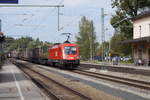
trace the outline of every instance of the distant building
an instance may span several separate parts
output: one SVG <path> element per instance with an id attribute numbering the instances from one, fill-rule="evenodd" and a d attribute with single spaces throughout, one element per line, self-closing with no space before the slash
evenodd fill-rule
<path id="1" fill-rule="evenodd" d="M 133 25 L 133 40 L 128 40 L 124 42 L 129 43 L 133 44 L 132 45 L 132 50 L 133 58 L 136 64 L 140 58 L 141 59 L 143 64 L 148 65 L 150 65 L 150 12 L 146 12 L 146 13 L 141 14 L 132 19 Z"/>

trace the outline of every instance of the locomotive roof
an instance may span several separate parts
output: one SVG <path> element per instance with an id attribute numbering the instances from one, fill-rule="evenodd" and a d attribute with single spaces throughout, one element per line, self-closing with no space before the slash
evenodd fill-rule
<path id="1" fill-rule="evenodd" d="M 64 43 L 71 43 L 69 41 L 65 41 Z"/>
<path id="2" fill-rule="evenodd" d="M 52 45 L 58 45 L 62 43 L 60 43 L 55 43 Z"/>
<path id="3" fill-rule="evenodd" d="M 78 44 L 70 43 L 56 43 L 51 47 L 57 46 L 66 45 L 70 46 L 68 45 L 76 45 Z"/>

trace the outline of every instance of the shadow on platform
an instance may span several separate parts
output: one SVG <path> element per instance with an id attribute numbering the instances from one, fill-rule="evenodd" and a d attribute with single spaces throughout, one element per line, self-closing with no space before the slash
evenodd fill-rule
<path id="1" fill-rule="evenodd" d="M 14 76 L 15 76 L 17 81 L 20 81 L 27 80 L 25 76 L 21 73 L 14 73 L 14 75 L 11 73 L 0 73 L 0 85 L 1 83 L 14 82 L 15 80 Z"/>

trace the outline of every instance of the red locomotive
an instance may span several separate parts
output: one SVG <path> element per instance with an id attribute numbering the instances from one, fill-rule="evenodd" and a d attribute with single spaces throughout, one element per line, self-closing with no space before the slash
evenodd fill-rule
<path id="1" fill-rule="evenodd" d="M 69 42 L 60 44 L 59 43 L 55 44 L 50 48 L 49 47 L 48 54 L 49 52 L 48 57 L 48 63 L 50 63 L 54 66 L 57 65 L 55 66 L 66 67 L 72 68 L 70 67 L 75 67 L 79 66 L 80 63 L 79 58 L 79 48 L 77 44 L 67 43 Z"/>

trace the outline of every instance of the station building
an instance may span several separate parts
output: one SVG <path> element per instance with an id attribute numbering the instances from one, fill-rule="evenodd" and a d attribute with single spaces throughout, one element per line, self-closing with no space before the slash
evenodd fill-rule
<path id="1" fill-rule="evenodd" d="M 133 58 L 135 63 L 140 59 L 141 59 L 144 65 L 150 65 L 150 11 L 145 13 L 144 13 L 137 16 L 133 18 L 132 17 L 133 27 L 133 40 L 128 40 L 124 42 L 129 43 L 132 45 L 132 50 Z"/>

